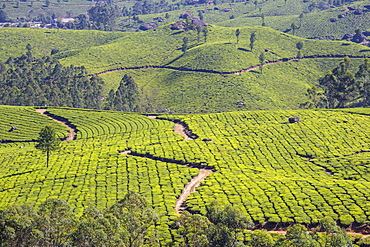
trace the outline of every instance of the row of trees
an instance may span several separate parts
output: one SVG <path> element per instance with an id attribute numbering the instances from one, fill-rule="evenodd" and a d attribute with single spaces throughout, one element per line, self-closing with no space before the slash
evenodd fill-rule
<path id="1" fill-rule="evenodd" d="M 0 212 L 0 246 L 14 247 L 23 246 L 81 246 L 85 247 L 90 246 L 98 247 L 121 246 L 137 247 L 142 246 L 160 246 L 160 232 L 156 231 L 156 226 L 158 218 L 154 210 L 150 207 L 145 199 L 136 192 L 130 191 L 118 202 L 104 210 L 100 210 L 92 206 L 85 208 L 83 215 L 78 219 L 66 202 L 56 199 L 49 199 L 36 208 L 28 204 L 10 206 Z M 349 247 L 354 246 L 350 238 L 343 229 L 337 226 L 334 220 L 328 217 L 321 220 L 318 229 L 309 233 L 304 226 L 297 224 L 288 229 L 285 236 L 278 234 L 271 234 L 265 230 L 257 230 L 246 234 L 245 229 L 253 227 L 253 223 L 238 210 L 230 206 L 223 207 L 215 201 L 208 206 L 206 215 L 192 214 L 184 211 L 174 223 L 171 228 L 176 230 L 182 240 L 172 244 L 171 246 L 196 247 L 228 247 L 241 246 L 264 247 L 286 247 L 290 246 L 303 247 Z M 358 242 L 362 246 L 366 246 L 367 238 Z"/>
<path id="2" fill-rule="evenodd" d="M 109 94 L 106 100 L 105 109 L 108 110 L 113 110 L 131 112 L 140 112 L 139 101 L 140 97 L 138 87 L 133 78 L 129 75 L 125 74 L 123 77 L 117 90 L 110 90 Z"/>
<path id="3" fill-rule="evenodd" d="M 63 246 L 128 246 L 132 247 L 141 246 L 159 246 L 154 227 L 158 219 L 156 214 L 153 209 L 149 207 L 145 199 L 136 192 L 128 192 L 123 199 L 106 209 L 100 210 L 92 206 L 85 209 L 83 215 L 79 218 L 74 214 L 69 204 L 61 200 L 55 199 L 50 199 L 40 205 L 36 208 L 28 204 L 18 205 L 14 205 L 0 211 L 0 246 L 9 247 L 30 246 L 34 247 L 38 246 L 42 247 Z"/>
<path id="4" fill-rule="evenodd" d="M 63 106 L 81 108 L 114 110 L 134 112 L 139 112 L 139 92 L 138 87 L 132 77 L 126 74 L 123 77 L 117 90 L 112 89 L 106 99 L 103 98 L 102 90 L 104 83 L 100 77 L 94 76 L 89 77 L 84 67 L 76 67 L 72 65 L 67 67 L 63 66 L 56 60 L 50 57 L 38 58 L 34 58 L 32 54 L 32 47 L 28 45 L 26 54 L 16 58 L 11 57 L 4 63 L 0 61 L 0 104 L 11 105 L 42 106 Z"/>
<path id="5" fill-rule="evenodd" d="M 320 78 L 318 84 L 307 90 L 307 94 L 309 101 L 301 105 L 304 108 L 341 108 L 354 106 L 361 107 L 370 106 L 370 63 L 369 59 L 365 59 L 363 64 L 359 66 L 356 72 L 352 70 L 352 64 L 350 59 L 347 56 L 340 64 L 339 66 L 328 72 L 324 77 Z"/>
<path id="6" fill-rule="evenodd" d="M 72 65 L 67 67 L 62 65 L 56 60 L 49 57 L 39 58 L 34 58 L 30 46 L 28 46 L 28 50 L 26 54 L 16 58 L 11 57 L 4 63 L 0 61 L 0 104 L 15 105 L 31 105 L 42 106 L 46 105 L 63 106 L 98 109 L 101 108 L 103 99 L 102 92 L 103 81 L 97 76 L 87 77 L 87 70 L 83 67 L 76 67 Z"/>

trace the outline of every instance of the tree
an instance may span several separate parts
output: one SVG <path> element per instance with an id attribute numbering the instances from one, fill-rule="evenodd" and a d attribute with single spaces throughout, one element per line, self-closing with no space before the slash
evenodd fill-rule
<path id="1" fill-rule="evenodd" d="M 208 34 L 209 31 L 207 27 L 205 27 L 203 28 L 204 40 L 205 44 L 207 42 L 207 38 Z"/>
<path id="2" fill-rule="evenodd" d="M 297 25 L 294 23 L 292 23 L 291 26 L 292 34 L 295 35 L 295 30 L 297 29 Z"/>
<path id="3" fill-rule="evenodd" d="M 253 247 L 265 247 L 274 246 L 275 242 L 274 238 L 273 238 L 269 232 L 264 229 L 260 230 L 256 230 L 252 232 L 251 236 L 251 240 L 250 245 Z"/>
<path id="4" fill-rule="evenodd" d="M 49 164 L 50 153 L 60 148 L 60 139 L 58 138 L 57 137 L 55 132 L 53 128 L 49 126 L 45 126 L 40 132 L 39 134 L 39 138 L 35 147 L 40 150 L 47 153 L 46 154 L 47 160 L 46 159 L 46 164 L 47 168 Z"/>
<path id="5" fill-rule="evenodd" d="M 351 64 L 350 60 L 347 56 L 341 64 L 340 62 L 340 66 L 327 73 L 324 77 L 319 80 L 319 84 L 324 90 L 326 98 L 327 108 L 343 108 L 357 96 L 358 90 L 357 91 L 359 85 L 356 82 L 353 72 L 351 70 Z"/>
<path id="6" fill-rule="evenodd" d="M 237 45 L 239 43 L 240 29 L 236 29 L 235 34 L 237 43 L 236 41 Z"/>
<path id="7" fill-rule="evenodd" d="M 119 235 L 121 239 L 125 241 L 125 246 L 135 247 L 144 246 L 158 246 L 156 235 L 152 232 L 155 225 L 158 219 L 158 217 L 154 210 L 148 206 L 148 204 L 145 198 L 136 192 L 132 191 L 129 191 L 122 200 L 119 201 L 105 211 L 105 214 L 114 216 L 118 220 L 121 230 Z"/>
<path id="8" fill-rule="evenodd" d="M 363 106 L 368 107 L 366 106 L 370 106 L 370 62 L 368 58 L 367 58 L 363 61 L 365 62 L 361 65 L 360 66 L 358 71 L 355 76 L 356 78 L 359 82 L 360 90 L 360 94 L 363 99 Z"/>
<path id="9" fill-rule="evenodd" d="M 320 90 L 315 87 L 308 89 L 307 94 L 311 102 L 307 102 L 301 106 L 307 106 L 329 108 L 331 109 L 336 108 L 342 108 L 347 106 L 358 101 L 364 95 L 361 95 L 361 82 L 353 73 L 351 69 L 351 62 L 347 56 L 341 64 L 337 67 L 332 70 L 327 72 L 325 76 L 319 79 L 319 83 L 318 87 L 322 89 Z"/>
<path id="10" fill-rule="evenodd" d="M 265 54 L 266 53 L 262 52 L 259 57 L 259 61 L 261 66 L 260 65 L 260 70 L 262 74 L 263 67 L 263 64 L 265 60 Z"/>
<path id="11" fill-rule="evenodd" d="M 199 11 L 198 13 L 199 19 L 203 21 L 204 20 L 204 16 L 202 11 Z"/>
<path id="12" fill-rule="evenodd" d="M 39 208 L 38 215 L 35 220 L 35 228 L 42 232 L 41 243 L 42 244 L 38 246 L 69 246 L 69 237 L 72 232 L 75 228 L 76 224 L 78 220 L 76 216 L 73 212 L 70 206 L 67 202 L 57 199 L 52 198 L 40 204 Z"/>
<path id="13" fill-rule="evenodd" d="M 139 110 L 138 102 L 139 98 L 139 94 L 138 87 L 133 78 L 129 75 L 125 74 L 122 79 L 113 99 L 113 104 L 114 108 L 112 110 L 124 111 L 133 112 L 138 112 Z M 111 104 L 109 101 L 107 105 Z"/>
<path id="14" fill-rule="evenodd" d="M 205 247 L 209 246 L 208 232 L 207 231 L 212 224 L 207 217 L 197 214 L 191 215 L 189 212 L 185 211 L 179 217 L 178 221 L 180 225 L 179 230 L 180 233 L 184 239 L 186 246 L 193 247 Z"/>
<path id="15" fill-rule="evenodd" d="M 183 37 L 183 40 L 182 49 L 183 52 L 185 55 L 188 47 L 188 37 Z"/>
<path id="16" fill-rule="evenodd" d="M 299 247 L 318 247 L 320 246 L 312 237 L 304 226 L 297 224 L 295 224 L 287 230 L 286 237 L 285 239 L 280 242 L 277 246 L 282 246 L 286 247 L 290 246 Z"/>
<path id="17" fill-rule="evenodd" d="M 300 21 L 299 28 L 301 27 L 303 18 L 304 18 L 304 14 L 302 12 L 299 16 Z"/>
<path id="18" fill-rule="evenodd" d="M 298 49 L 297 56 L 298 58 L 302 58 L 301 50 L 303 47 L 303 42 L 302 41 L 298 41 L 300 42 L 296 43 L 296 48 Z"/>
<path id="19" fill-rule="evenodd" d="M 251 51 L 253 51 L 255 40 L 256 42 L 256 33 L 254 32 L 252 32 L 250 36 L 250 47 Z"/>
<path id="20" fill-rule="evenodd" d="M 0 22 L 6 22 L 7 20 L 7 16 L 5 11 L 4 10 L 0 10 Z M 4 9 L 4 5 L 5 5 L 4 3 L 3 7 Z"/>
<path id="21" fill-rule="evenodd" d="M 225 230 L 233 235 L 234 242 L 237 238 L 237 233 L 241 230 L 250 228 L 254 226 L 253 222 L 247 217 L 239 210 L 231 206 L 222 207 L 216 200 L 207 207 L 207 211 L 206 215 L 209 220 L 214 224 L 220 228 L 217 230 L 222 232 Z M 227 228 L 223 230 L 223 227 Z M 231 237 L 227 237 L 228 240 Z M 224 244 L 219 246 L 225 246 Z M 215 245 L 210 245 L 213 246 Z"/>
<path id="22" fill-rule="evenodd" d="M 201 25 L 197 25 L 196 27 L 197 35 L 197 40 L 199 44 L 200 41 L 200 36 L 203 29 Z"/>

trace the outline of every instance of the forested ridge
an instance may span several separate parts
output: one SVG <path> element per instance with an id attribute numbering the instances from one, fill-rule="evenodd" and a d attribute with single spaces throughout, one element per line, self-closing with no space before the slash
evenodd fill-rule
<path id="1" fill-rule="evenodd" d="M 90 78 L 85 76 L 88 74 L 84 67 L 66 66 L 61 65 L 59 61 L 48 56 L 41 58 L 34 58 L 30 49 L 26 54 L 15 58 L 10 57 L 5 63 L 0 61 L 0 104 L 13 105 L 21 105 L 44 106 L 52 105 L 57 106 L 67 106 L 83 108 L 93 108 L 97 109 L 101 108 L 103 98 L 102 93 L 102 87 L 104 82 L 98 77 L 94 76 Z"/>
<path id="2" fill-rule="evenodd" d="M 145 246 L 162 246 L 160 242 L 162 236 L 156 227 L 158 219 L 156 212 L 152 209 L 144 197 L 131 190 L 119 201 L 103 210 L 98 209 L 92 206 L 85 208 L 83 215 L 79 217 L 74 214 L 69 204 L 62 200 L 56 199 L 50 199 L 35 206 L 29 204 L 13 205 L 0 211 L 0 246 L 41 246 L 45 247 L 58 246 L 79 246 L 83 247 L 92 246 L 130 246 L 134 247 Z M 199 214 L 192 214 L 185 212 L 174 221 L 171 227 L 177 239 L 170 242 L 167 246 L 188 247 L 224 247 L 230 246 L 261 247 L 296 246 L 309 247 L 368 246 L 368 240 L 352 237 L 339 227 L 332 218 L 326 217 L 322 219 L 314 230 L 309 231 L 305 226 L 298 224 L 293 225 L 287 229 L 286 235 L 271 233 L 265 230 L 259 230 L 249 231 L 254 227 L 253 222 L 234 207 L 222 205 L 215 201 L 207 207 L 207 214 L 203 216 Z"/>

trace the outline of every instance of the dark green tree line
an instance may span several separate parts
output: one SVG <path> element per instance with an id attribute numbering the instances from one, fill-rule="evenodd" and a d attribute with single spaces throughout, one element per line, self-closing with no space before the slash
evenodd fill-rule
<path id="1" fill-rule="evenodd" d="M 106 101 L 106 105 L 105 109 L 109 110 L 113 110 L 131 112 L 140 112 L 139 105 L 139 94 L 138 87 L 133 78 L 129 75 L 125 74 L 121 81 L 119 86 L 117 90 L 115 91 L 112 89 L 109 93 L 108 97 Z"/>
<path id="2" fill-rule="evenodd" d="M 154 227 L 158 218 L 155 212 L 148 205 L 146 201 L 142 196 L 135 192 L 129 191 L 124 198 L 107 209 L 101 210 L 94 207 L 87 207 L 80 219 L 75 215 L 68 203 L 57 199 L 49 199 L 45 202 L 40 204 L 37 208 L 27 204 L 19 205 L 12 205 L 5 209 L 0 211 L 0 247 L 6 247 L 30 246 L 37 247 L 73 246 L 80 247 L 92 246 L 107 247 L 119 246 L 124 247 L 129 246 L 133 247 L 144 246 L 159 246 Z"/>
<path id="3" fill-rule="evenodd" d="M 98 77 L 87 77 L 87 70 L 83 67 L 76 67 L 72 65 L 67 67 L 63 66 L 56 60 L 49 57 L 39 58 L 33 58 L 31 47 L 24 56 L 16 58 L 11 57 L 4 63 L 0 62 L 0 104 L 15 105 L 32 105 L 39 106 L 50 105 L 100 109 L 102 104 L 102 85 L 105 83 Z"/>
<path id="4" fill-rule="evenodd" d="M 302 105 L 303 108 L 341 108 L 353 106 L 370 106 L 370 69 L 369 60 L 365 59 L 364 63 L 359 67 L 356 73 L 352 70 L 352 65 L 350 60 L 347 56 L 340 64 L 339 66 L 330 71 L 323 77 L 319 79 L 319 84 L 314 86 L 307 91 L 307 95 L 310 100 Z"/>

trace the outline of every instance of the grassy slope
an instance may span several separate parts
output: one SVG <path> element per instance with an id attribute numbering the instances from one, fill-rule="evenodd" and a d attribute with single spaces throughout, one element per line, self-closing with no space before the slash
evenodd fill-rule
<path id="1" fill-rule="evenodd" d="M 132 33 L 109 44 L 80 50 L 77 54 L 61 59 L 64 64 L 84 65 L 91 72 L 99 72 L 109 69 L 124 67 L 146 66 L 153 65 L 158 66 L 165 65 L 195 69 L 202 69 L 222 71 L 238 71 L 259 64 L 259 54 L 266 49 L 271 49 L 265 55 L 267 61 L 272 61 L 287 57 L 296 57 L 296 51 L 295 45 L 299 41 L 304 41 L 304 47 L 302 51 L 303 55 L 327 54 L 365 55 L 370 52 L 358 52 L 367 48 L 363 46 L 349 43 L 308 40 L 284 34 L 266 27 L 247 27 L 241 28 L 240 43 L 235 45 L 235 28 L 212 26 L 209 33 L 208 41 L 197 43 L 196 32 L 181 32 L 171 31 L 168 26 L 146 32 Z M 195 72 L 184 72 L 162 69 L 154 69 L 122 71 L 102 75 L 107 84 L 107 89 L 116 88 L 124 73 L 130 73 L 138 83 L 143 93 L 142 105 L 144 111 L 160 110 L 169 110 L 179 112 L 194 112 L 236 110 L 240 109 L 234 104 L 242 100 L 246 105 L 246 109 L 284 109 L 297 108 L 304 100 L 304 95 L 308 86 L 314 83 L 328 70 L 337 65 L 338 59 L 313 59 L 297 62 L 284 63 L 266 66 L 262 74 L 249 72 L 238 76 L 234 75 L 225 76 Z M 253 52 L 249 52 L 249 37 L 252 32 L 257 32 L 257 41 Z M 184 57 L 179 49 L 185 36 L 189 38 L 189 50 Z"/>
<path id="2" fill-rule="evenodd" d="M 368 49 L 364 46 L 350 43 L 308 40 L 285 34 L 267 27 L 241 27 L 240 41 L 238 45 L 235 44 L 235 28 L 214 26 L 210 27 L 207 43 L 197 41 L 197 34 L 193 31 L 187 32 L 171 31 L 168 25 L 146 32 L 124 33 L 114 33 L 94 31 L 79 31 L 24 29 L 1 29 L 3 39 L 1 57 L 5 58 L 10 53 L 18 54 L 22 53 L 26 44 L 30 42 L 36 55 L 47 55 L 53 47 L 65 51 L 54 55 L 66 65 L 84 65 L 89 72 L 95 73 L 118 68 L 144 66 L 170 66 L 199 70 L 203 69 L 227 72 L 241 70 L 259 64 L 259 55 L 266 49 L 272 50 L 265 53 L 266 61 L 295 57 L 297 52 L 295 44 L 300 41 L 304 42 L 303 55 L 327 54 L 366 55 L 370 52 L 360 52 Z M 155 69 L 120 71 L 102 75 L 106 82 L 105 92 L 118 87 L 119 82 L 124 73 L 130 73 L 138 83 L 143 96 L 141 102 L 144 111 L 207 112 L 212 112 L 248 109 L 289 109 L 296 108 L 305 101 L 305 92 L 308 86 L 314 84 L 325 72 L 338 64 L 338 59 L 311 59 L 298 62 L 283 63 L 266 66 L 262 74 L 258 71 L 245 73 L 238 75 L 221 75 L 196 72 L 183 72 L 164 69 Z M 249 50 L 249 37 L 252 32 L 256 32 L 257 39 L 253 53 Z M 180 49 L 184 37 L 189 37 L 189 48 L 185 56 Z M 245 106 L 240 108 L 235 103 L 244 102 Z M 22 42 L 15 42 L 16 38 Z"/>
<path id="3" fill-rule="evenodd" d="M 124 33 L 116 32 L 106 32 L 85 30 L 81 31 L 65 30 L 49 30 L 41 29 L 19 28 L 0 28 L 0 37 L 1 41 L 0 46 L 0 59 L 6 60 L 10 56 L 18 56 L 26 52 L 26 46 L 29 42 L 33 48 L 33 52 L 35 56 L 43 56 L 50 55 L 51 49 L 57 49 L 61 51 L 65 51 L 70 50 L 101 45 L 125 35 Z"/>
<path id="4" fill-rule="evenodd" d="M 346 11 L 346 6 L 342 6 L 322 11 L 315 11 L 305 14 L 302 20 L 302 26 L 298 29 L 296 31 L 295 35 L 307 38 L 315 38 L 313 37 L 324 38 L 327 36 L 332 36 L 336 39 L 341 39 L 344 34 L 350 33 L 354 34 L 354 30 L 358 28 L 362 30 L 369 30 L 370 28 L 369 14 L 367 13 L 363 15 L 354 15 L 352 11 Z M 294 14 L 290 11 L 281 14 L 281 10 L 286 11 L 285 6 L 280 4 L 276 1 L 270 2 L 270 5 L 266 4 L 266 8 L 261 12 L 265 14 L 265 22 L 267 26 L 280 31 L 285 31 L 290 30 L 292 22 L 299 25 L 300 21 L 298 17 L 300 13 L 298 11 Z M 238 15 L 236 19 L 229 20 L 223 19 L 214 20 L 211 16 L 210 20 L 221 26 L 230 26 L 261 25 L 261 17 L 253 17 L 260 14 L 260 13 L 253 12 L 253 14 L 249 13 Z M 370 1 L 366 0 L 353 3 L 350 6 L 357 8 L 363 8 L 364 5 L 368 5 Z M 293 6 L 292 10 L 300 6 L 295 4 L 288 4 L 289 8 Z M 346 14 L 346 18 L 339 19 L 337 15 Z M 338 22 L 329 22 L 330 18 L 336 18 Z"/>

